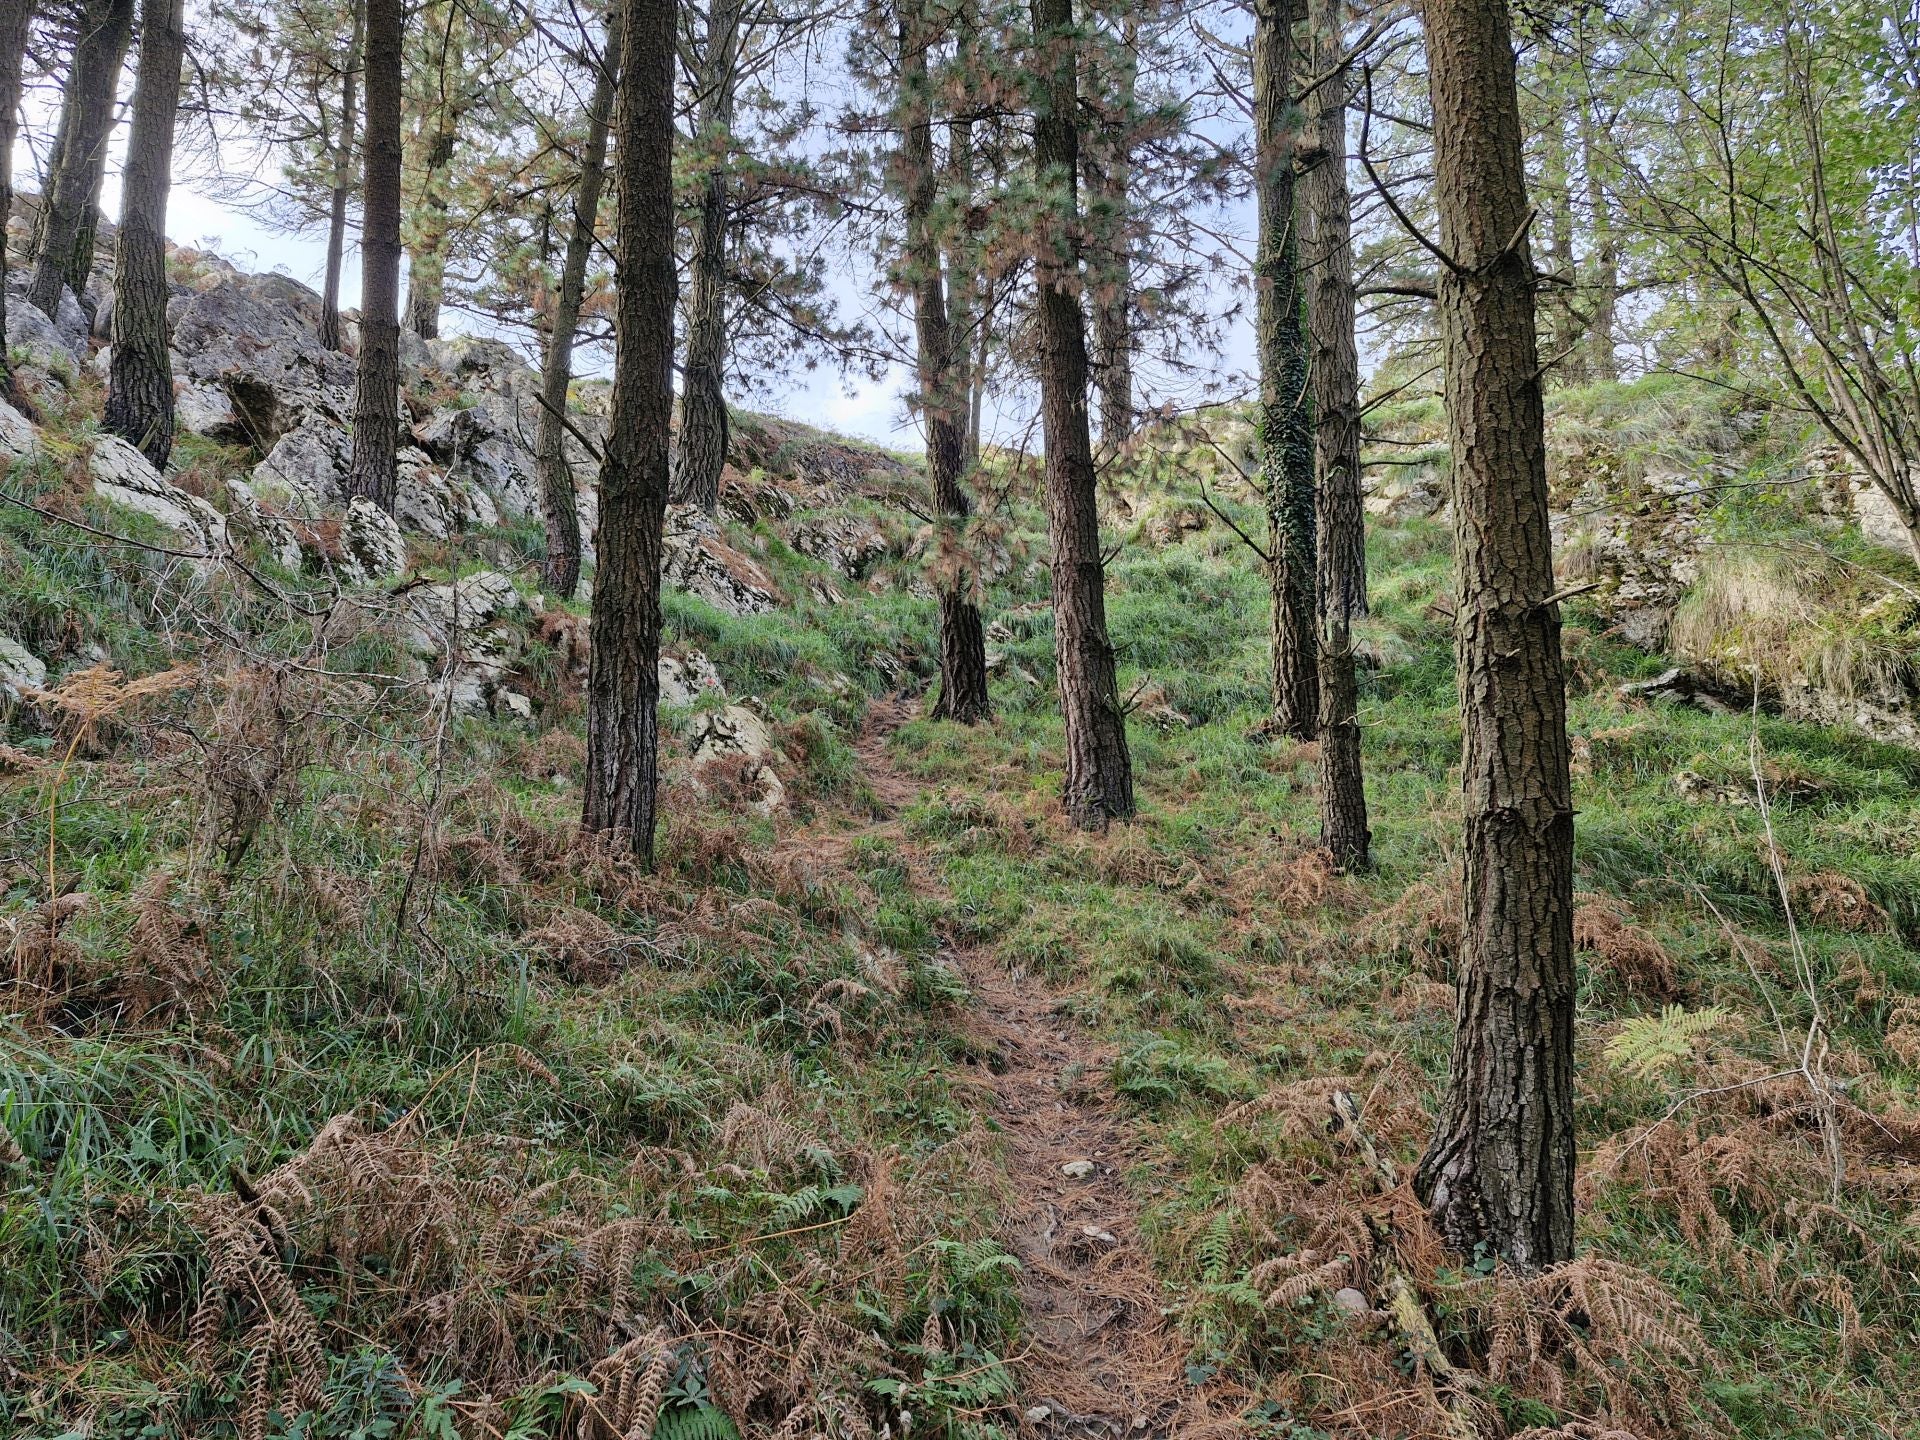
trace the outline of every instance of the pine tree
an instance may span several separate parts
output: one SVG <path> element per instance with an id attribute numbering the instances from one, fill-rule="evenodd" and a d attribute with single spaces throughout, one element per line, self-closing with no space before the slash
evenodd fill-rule
<path id="1" fill-rule="evenodd" d="M 341 349 L 339 302 L 348 212 L 352 189 L 352 166 L 358 122 L 357 87 L 364 62 L 366 15 L 366 0 L 355 0 L 349 44 L 341 66 L 339 109 L 334 121 L 332 186 L 329 198 L 329 222 L 324 276 L 320 340 L 327 349 Z"/>
<path id="2" fill-rule="evenodd" d="M 1046 468 L 1046 487 L 1058 684 L 1066 741 L 1065 809 L 1073 825 L 1101 829 L 1112 819 L 1130 819 L 1135 811 L 1131 766 L 1113 648 L 1107 629 L 1094 462 L 1088 413 L 1089 366 L 1082 302 L 1083 281 L 1078 242 L 1078 58 L 1082 37 L 1075 26 L 1071 0 L 1032 0 L 1035 94 L 1033 167 L 1045 208 L 1035 238 L 1036 325 Z"/>
<path id="3" fill-rule="evenodd" d="M 185 42 L 184 0 L 144 0 L 138 63 L 115 256 L 110 373 L 103 424 L 136 445 L 157 470 L 165 467 L 173 447 L 174 393 L 167 323 L 168 285 L 166 269 L 165 226 Z"/>
<path id="4" fill-rule="evenodd" d="M 29 0 L 7 6 L 0 16 L 0 226 L 12 211 L 12 156 L 17 134 L 25 52 L 33 7 Z M 0 399 L 4 399 L 13 386 L 5 345 L 7 248 L 0 236 Z"/>
<path id="5" fill-rule="evenodd" d="M 592 615 L 583 829 L 617 833 L 645 863 L 651 863 L 656 822 L 662 542 L 670 463 L 673 337 L 677 282 L 673 249 L 672 109 L 676 27 L 674 0 L 623 0 L 624 55 L 618 83 L 615 186 L 618 199 L 618 291 L 612 412 L 600 482 L 600 509 Z"/>
<path id="6" fill-rule="evenodd" d="M 1574 1169 L 1572 871 L 1574 831 L 1559 611 L 1555 602 L 1529 218 L 1507 0 L 1429 0 L 1425 9 L 1442 264 L 1438 289 L 1454 479 L 1457 655 L 1464 733 L 1464 919 L 1455 1038 L 1447 1100 L 1415 1181 L 1446 1241 L 1463 1254 L 1497 1256 L 1525 1270 L 1572 1258 Z"/>
<path id="7" fill-rule="evenodd" d="M 351 464 L 346 487 L 350 496 L 364 497 L 390 513 L 395 503 L 399 417 L 399 337 L 398 298 L 400 259 L 403 0 L 366 0 L 366 122 L 364 158 L 361 310 Z"/>

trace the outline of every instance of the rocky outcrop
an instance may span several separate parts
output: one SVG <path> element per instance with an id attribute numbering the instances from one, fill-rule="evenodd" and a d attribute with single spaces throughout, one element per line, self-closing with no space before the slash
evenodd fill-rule
<path id="1" fill-rule="evenodd" d="M 87 465 L 96 496 L 147 517 L 203 557 L 210 558 L 226 551 L 229 541 L 226 517 L 209 503 L 164 479 L 138 451 L 119 436 L 103 433 L 94 437 Z"/>
<path id="2" fill-rule="evenodd" d="M 479 713 L 505 708 L 520 715 L 532 715 L 532 700 L 505 684 L 524 639 L 527 605 L 507 575 L 485 570 L 448 583 L 415 587 L 404 596 L 406 642 L 411 652 L 425 664 L 452 713 Z"/>
<path id="3" fill-rule="evenodd" d="M 812 517 L 793 526 L 787 542 L 797 551 L 829 565 L 851 580 L 863 579 L 875 562 L 889 554 L 895 548 L 885 532 L 875 521 L 859 516 L 840 515 Z"/>
<path id="4" fill-rule="evenodd" d="M 785 802 L 785 787 L 772 763 L 779 753 L 765 721 L 746 705 L 735 704 L 698 716 L 689 737 L 696 774 L 722 760 L 740 760 L 759 792 L 753 808 L 768 814 Z"/>
<path id="5" fill-rule="evenodd" d="M 692 505 L 671 505 L 666 516 L 662 570 L 665 582 L 700 598 L 726 613 L 737 615 L 763 613 L 773 610 L 778 604 L 770 577 L 758 564 L 726 543 L 715 521 Z"/>
<path id="6" fill-rule="evenodd" d="M 34 426 L 22 413 L 0 398 L 0 456 L 9 460 L 28 457 L 38 450 L 38 439 Z"/>
<path id="7" fill-rule="evenodd" d="M 0 704 L 11 705 L 44 686 L 47 676 L 47 666 L 15 638 L 0 633 Z"/>
<path id="8" fill-rule="evenodd" d="M 1654 473 L 1630 486 L 1613 487 L 1599 479 L 1589 480 L 1553 518 L 1557 576 L 1563 584 L 1595 583 L 1595 605 L 1622 638 L 1649 651 L 1663 646 L 1674 608 L 1697 578 L 1701 551 L 1706 539 L 1708 477 Z"/>

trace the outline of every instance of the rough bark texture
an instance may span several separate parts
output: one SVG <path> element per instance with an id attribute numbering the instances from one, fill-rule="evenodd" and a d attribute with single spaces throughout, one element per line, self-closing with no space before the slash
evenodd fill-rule
<path id="1" fill-rule="evenodd" d="M 352 186 L 352 161 L 358 118 L 358 84 L 364 49 L 366 15 L 365 0 L 354 6 L 350 45 L 342 66 L 340 111 L 334 149 L 334 166 L 319 339 L 327 349 L 341 350 L 339 300 L 349 200 Z"/>
<path id="2" fill-rule="evenodd" d="M 12 155 L 17 133 L 25 48 L 33 6 L 25 0 L 21 3 L 9 5 L 0 14 L 0 217 L 10 216 L 12 203 Z M 0 338 L 5 335 L 7 258 L 4 237 L 0 235 Z M 5 343 L 0 342 L 0 398 L 12 390 Z"/>
<path id="3" fill-rule="evenodd" d="M 1454 479 L 1457 657 L 1465 738 L 1463 762 L 1465 907 L 1455 1041 L 1447 1099 L 1416 1180 L 1442 1234 L 1456 1250 L 1532 1268 L 1566 1260 L 1573 1253 L 1573 1073 L 1574 973 L 1571 949 L 1572 813 L 1559 614 L 1554 591 L 1532 270 L 1513 55 L 1505 0 L 1426 0 L 1426 15 L 1441 247 L 1449 256 L 1438 286 Z"/>
<path id="4" fill-rule="evenodd" d="M 349 495 L 362 496 L 391 512 L 395 499 L 398 428 L 399 345 L 398 302 L 400 244 L 403 0 L 367 0 L 366 59 L 366 126 L 364 156 L 361 308 L 351 466 L 346 486 Z"/>
<path id="5" fill-rule="evenodd" d="M 1314 413 L 1320 610 L 1322 631 L 1318 648 L 1322 841 L 1341 868 L 1355 871 L 1370 864 L 1370 839 L 1364 790 L 1352 622 L 1366 613 L 1364 513 L 1361 496 L 1359 374 L 1355 332 L 1356 309 L 1346 148 L 1349 75 L 1335 72 L 1343 52 L 1344 0 L 1314 0 L 1311 16 L 1316 74 L 1332 76 L 1315 92 L 1313 134 L 1318 157 L 1306 181 L 1309 328 L 1312 342 L 1311 389 Z"/>
<path id="6" fill-rule="evenodd" d="M 92 213 L 103 173 L 108 138 L 115 116 L 117 88 L 129 41 L 135 0 L 90 0 L 83 9 L 63 109 L 61 134 L 50 182 L 44 186 L 35 273 L 27 299 L 49 316 L 55 314 L 62 285 L 83 296 L 92 263 L 96 223 Z"/>
<path id="7" fill-rule="evenodd" d="M 140 49 L 115 254 L 115 296 L 111 319 L 112 350 L 103 425 L 138 447 L 157 470 L 165 467 L 174 438 L 174 394 L 167 325 L 168 288 L 165 251 L 165 225 L 185 41 L 183 0 L 144 0 Z"/>
<path id="8" fill-rule="evenodd" d="M 1128 16 L 1122 23 L 1115 63 L 1114 94 L 1102 98 L 1110 115 L 1102 145 L 1083 161 L 1099 236 L 1090 275 L 1095 342 L 1094 379 L 1100 402 L 1100 434 L 1103 453 L 1110 455 L 1124 447 L 1134 427 L 1134 340 L 1131 316 L 1133 273 L 1128 205 L 1131 167 L 1129 134 L 1133 123 L 1137 76 L 1136 51 L 1138 20 Z"/>
<path id="9" fill-rule="evenodd" d="M 566 453 L 565 414 L 571 377 L 572 355 L 592 252 L 606 170 L 607 142 L 622 54 L 620 14 L 616 7 L 609 15 L 599 71 L 587 113 L 587 132 L 559 288 L 550 322 L 542 381 L 542 409 L 537 423 L 535 451 L 547 548 L 542 581 L 563 599 L 571 599 L 579 586 L 582 547 L 575 481 Z"/>
<path id="10" fill-rule="evenodd" d="M 623 0 L 624 61 L 618 82 L 616 191 L 618 198 L 616 365 L 609 433 L 600 481 L 600 512 L 593 600 L 583 829 L 616 834 L 650 865 L 656 818 L 662 536 L 669 481 L 673 340 L 677 284 L 673 251 L 674 213 L 671 165 L 675 20 L 673 0 Z"/>
<path id="11" fill-rule="evenodd" d="M 1035 262 L 1038 343 L 1057 669 L 1066 745 L 1065 809 L 1072 824 L 1093 829 L 1135 813 L 1131 766 L 1104 603 L 1104 575 L 1088 408 L 1088 358 L 1081 300 L 1077 197 L 1077 60 L 1071 0 L 1031 0 L 1036 43 L 1035 72 L 1044 77 L 1037 96 L 1034 155 L 1040 185 L 1060 196 L 1037 228 Z"/>
<path id="12" fill-rule="evenodd" d="M 673 499 L 714 512 L 729 439 L 729 424 L 725 401 L 727 228 L 729 199 L 726 168 L 730 149 L 742 23 L 742 0 L 710 0 L 706 25 L 706 44 L 701 57 L 697 127 L 706 158 L 693 253 L 690 260 L 687 312 L 688 334 L 684 369 L 680 430 L 673 485 Z"/>
<path id="13" fill-rule="evenodd" d="M 973 600 L 973 568 L 959 530 L 970 507 L 961 481 L 966 465 L 966 386 L 948 317 L 940 249 L 931 224 L 937 188 L 927 53 L 934 38 L 921 3 L 904 0 L 897 6 L 901 57 L 902 177 L 905 192 L 906 268 L 914 299 L 920 403 L 927 434 L 927 460 L 946 542 L 939 593 L 941 685 L 933 716 L 973 724 L 991 714 L 981 616 Z"/>
<path id="14" fill-rule="evenodd" d="M 1280 732 L 1299 739 L 1313 739 L 1319 727 L 1315 605 L 1315 517 L 1312 426 L 1307 393 L 1307 347 L 1302 314 L 1294 169 L 1296 142 L 1291 68 L 1293 0 L 1257 0 L 1253 63 L 1258 229 L 1256 260 L 1256 344 L 1260 370 L 1259 439 L 1268 520 L 1271 602 L 1273 723 Z"/>

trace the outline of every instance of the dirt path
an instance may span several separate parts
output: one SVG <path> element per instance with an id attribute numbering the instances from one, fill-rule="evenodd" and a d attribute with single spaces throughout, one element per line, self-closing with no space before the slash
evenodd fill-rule
<path id="1" fill-rule="evenodd" d="M 1060 1013 L 1060 997 L 1037 978 L 1007 971 L 994 957 L 949 940 L 947 955 L 969 982 L 974 998 L 968 1027 L 986 1061 L 976 1082 L 988 1093 L 1004 1136 L 1008 1173 L 1016 1200 L 1005 1242 L 1022 1262 L 1021 1296 L 1029 1329 L 1025 1354 L 1015 1365 L 1027 1427 L 1043 1437 L 1166 1436 L 1185 1392 L 1180 1365 L 1182 1350 L 1163 1312 L 1163 1296 L 1139 1230 L 1139 1209 L 1121 1175 L 1136 1156 L 1127 1125 L 1108 1091 L 1112 1055 Z M 915 799 L 919 788 L 892 763 L 888 736 L 915 713 L 910 705 L 897 701 L 876 703 L 855 748 L 876 801 L 891 815 Z M 926 857 L 902 844 L 914 883 L 926 895 L 947 893 Z"/>

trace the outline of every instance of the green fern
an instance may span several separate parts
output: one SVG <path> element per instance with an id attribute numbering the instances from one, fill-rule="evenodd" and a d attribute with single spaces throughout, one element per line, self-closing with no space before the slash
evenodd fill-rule
<path id="1" fill-rule="evenodd" d="M 1213 1216 L 1199 1241 L 1198 1250 L 1203 1282 L 1211 1284 L 1224 1280 L 1232 1262 L 1232 1240 L 1237 1211 L 1230 1207 L 1218 1212 Z"/>
<path id="2" fill-rule="evenodd" d="M 1732 1014 L 1726 1007 L 1709 1006 L 1693 1011 L 1669 1004 L 1658 1016 L 1641 1016 L 1627 1021 L 1607 1044 L 1605 1054 L 1610 1064 L 1627 1074 L 1647 1081 L 1666 1078 L 1682 1063 L 1691 1059 L 1697 1042 L 1721 1026 Z"/>
<path id="3" fill-rule="evenodd" d="M 658 1416 L 652 1432 L 653 1440 L 740 1440 L 739 1432 L 731 1419 L 722 1411 L 710 1405 L 674 1406 L 663 1410 Z"/>

